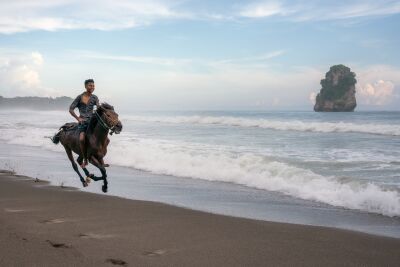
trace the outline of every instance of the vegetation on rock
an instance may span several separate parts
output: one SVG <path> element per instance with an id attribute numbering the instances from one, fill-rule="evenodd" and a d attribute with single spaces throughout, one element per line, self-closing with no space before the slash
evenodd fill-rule
<path id="1" fill-rule="evenodd" d="M 356 106 L 355 91 L 355 85 L 357 81 L 355 78 L 356 74 L 347 67 L 343 65 L 333 65 L 330 69 L 326 74 L 324 79 L 322 79 L 320 83 L 322 88 L 317 96 L 316 101 L 314 108 L 315 111 L 353 111 Z"/>

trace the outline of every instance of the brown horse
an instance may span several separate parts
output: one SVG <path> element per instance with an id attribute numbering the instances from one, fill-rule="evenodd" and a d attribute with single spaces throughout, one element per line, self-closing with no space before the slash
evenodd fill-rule
<path id="1" fill-rule="evenodd" d="M 64 147 L 68 157 L 71 162 L 73 168 L 79 176 L 84 187 L 88 186 L 88 183 L 92 178 L 94 181 L 103 180 L 102 192 L 106 193 L 108 188 L 107 175 L 103 159 L 107 152 L 107 148 L 109 141 L 108 134 L 112 135 L 114 133 L 119 134 L 122 129 L 122 125 L 118 118 L 118 114 L 114 110 L 112 106 L 106 103 L 102 103 L 94 113 L 90 120 L 86 135 L 87 157 L 90 163 L 97 167 L 100 171 L 102 176 L 100 177 L 94 175 L 89 172 L 86 167 L 82 168 L 86 176 L 86 181 L 80 173 L 77 165 L 74 161 L 73 152 L 78 154 L 77 162 L 81 165 L 83 160 L 83 156 L 80 149 L 78 123 L 68 123 L 62 126 L 59 132 L 55 134 L 52 139 L 55 144 L 61 143 Z"/>

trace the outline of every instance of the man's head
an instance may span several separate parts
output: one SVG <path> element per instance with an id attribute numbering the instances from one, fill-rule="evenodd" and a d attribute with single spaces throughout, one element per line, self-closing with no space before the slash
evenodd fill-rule
<path id="1" fill-rule="evenodd" d="M 87 91 L 87 92 L 91 94 L 91 92 L 92 94 L 95 88 L 94 80 L 92 79 L 88 79 L 86 80 L 85 80 L 84 84 Z"/>

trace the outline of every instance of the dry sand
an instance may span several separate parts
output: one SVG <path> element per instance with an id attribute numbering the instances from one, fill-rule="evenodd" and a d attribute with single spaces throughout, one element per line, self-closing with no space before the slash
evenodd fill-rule
<path id="1" fill-rule="evenodd" d="M 400 266 L 400 239 L 395 239 L 342 230 L 320 227 L 268 222 L 217 215 L 151 202 L 139 201 L 82 192 L 70 188 L 52 187 L 45 182 L 38 181 L 0 171 L 0 266 L 395 266 Z"/>

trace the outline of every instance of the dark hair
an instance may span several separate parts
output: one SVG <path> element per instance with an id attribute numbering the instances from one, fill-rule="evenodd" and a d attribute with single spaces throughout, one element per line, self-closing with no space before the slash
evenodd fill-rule
<path id="1" fill-rule="evenodd" d="M 86 80 L 85 80 L 84 84 L 86 88 L 87 83 L 88 84 L 89 83 L 94 83 L 94 80 L 92 79 L 88 79 Z"/>

